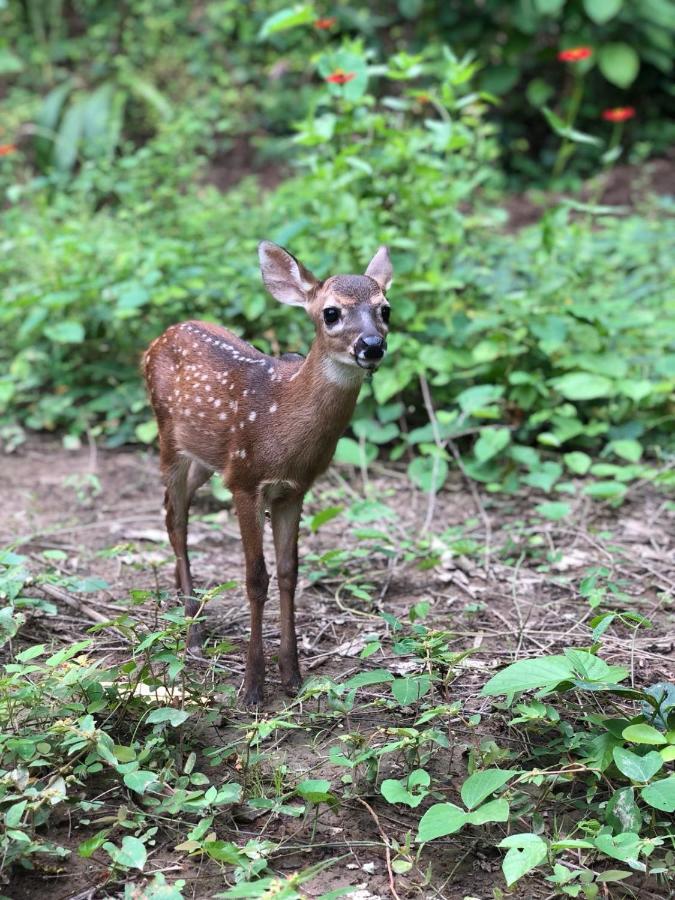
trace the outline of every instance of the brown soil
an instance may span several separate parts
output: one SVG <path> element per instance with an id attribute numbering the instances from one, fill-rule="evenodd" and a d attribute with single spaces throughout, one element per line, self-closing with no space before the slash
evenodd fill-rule
<path id="1" fill-rule="evenodd" d="M 640 207 L 652 195 L 675 195 L 675 150 L 666 157 L 654 159 L 638 165 L 618 165 L 586 182 L 576 199 L 582 202 L 616 207 L 616 214 L 621 215 Z M 502 203 L 508 214 L 507 230 L 513 231 L 538 222 L 546 210 L 554 206 L 563 199 L 562 195 L 540 192 L 528 192 L 521 194 L 506 195 Z"/>
<path id="2" fill-rule="evenodd" d="M 306 575 L 316 564 L 304 565 L 298 600 L 298 629 L 304 674 L 344 678 L 365 668 L 390 667 L 405 673 L 406 660 L 396 656 L 359 658 L 365 635 L 386 633 L 379 609 L 403 618 L 414 604 L 427 600 L 431 610 L 424 623 L 447 631 L 450 650 L 473 650 L 438 694 L 438 703 L 463 700 L 463 719 L 448 726 L 450 750 L 436 756 L 432 766 L 447 780 L 450 800 L 466 774 L 466 754 L 487 738 L 507 747 L 512 738 L 489 713 L 491 703 L 479 691 L 493 669 L 515 658 L 590 644 L 588 621 L 595 613 L 578 591 L 579 579 L 593 566 L 606 566 L 628 596 L 616 604 L 644 613 L 654 624 L 635 635 L 620 626 L 608 629 L 602 651 L 606 661 L 629 666 L 637 686 L 672 680 L 675 633 L 671 597 L 675 587 L 674 510 L 664 495 L 645 483 L 634 486 L 619 510 L 580 497 L 572 498 L 573 515 L 559 522 L 544 521 L 532 511 L 543 496 L 474 494 L 458 476 L 436 501 L 432 519 L 436 535 L 455 525 L 480 546 L 477 553 L 456 557 L 444 551 L 431 569 L 398 558 L 352 561 L 350 570 L 374 586 L 370 604 L 348 593 L 344 576 L 313 583 Z M 157 460 L 152 452 L 85 449 L 66 453 L 56 439 L 32 439 L 3 461 L 0 479 L 3 508 L 0 541 L 31 557 L 37 573 L 46 567 L 42 551 L 59 547 L 69 555 L 60 565 L 62 574 L 105 578 L 108 588 L 56 598 L 59 616 L 34 615 L 23 628 L 17 643 L 67 644 L 82 636 L 97 614 L 111 616 L 124 609 L 131 589 L 172 592 L 173 561 L 163 530 Z M 364 793 L 370 810 L 356 796 L 305 820 L 255 813 L 242 806 L 219 837 L 241 843 L 258 836 L 283 845 L 274 862 L 275 871 L 285 874 L 344 853 L 346 857 L 303 887 L 308 898 L 347 884 L 360 886 L 359 900 L 391 897 L 380 833 L 403 844 L 416 819 L 385 803 L 379 794 Z M 233 577 L 238 585 L 209 607 L 208 627 L 214 640 L 231 642 L 235 649 L 220 658 L 227 665 L 220 688 L 240 686 L 247 633 L 247 606 L 242 586 L 242 556 L 235 516 L 206 493 L 196 501 L 191 532 L 193 567 L 199 585 L 212 586 Z M 503 884 L 494 830 L 474 829 L 428 846 L 412 874 L 395 877 L 399 897 L 492 898 L 494 885 Z M 58 900 L 121 896 L 120 882 L 105 884 L 107 856 L 99 851 L 88 861 L 74 853 L 55 870 L 15 871 L 3 892 L 15 900 L 43 895 Z M 345 771 L 328 762 L 328 749 L 339 741 L 341 724 L 318 728 L 312 725 L 312 701 L 303 712 L 306 728 L 281 734 L 269 749 L 260 777 L 269 779 L 276 764 L 288 766 L 287 782 L 294 784 L 306 777 L 329 777 L 338 788 Z M 401 471 L 373 466 L 367 492 L 396 510 L 396 519 L 366 526 L 386 529 L 403 541 L 417 535 L 427 512 L 427 497 L 411 489 Z M 164 871 L 169 882 L 186 879 L 185 897 L 208 898 L 226 886 L 218 867 L 174 851 L 177 835 L 168 828 L 159 833 L 145 873 Z M 359 498 L 364 485 L 348 470 L 333 471 L 318 485 L 307 505 L 308 513 Z M 359 544 L 341 516 L 312 533 L 303 528 L 301 558 Z M 355 710 L 347 725 L 382 743 L 387 729 L 414 723 L 378 702 Z M 266 618 L 268 716 L 285 705 L 273 658 L 279 635 L 274 582 Z M 235 739 L 249 714 L 226 704 L 221 724 L 199 736 L 200 743 L 223 746 Z M 73 849 L 89 832 L 66 813 L 49 837 Z M 95 650 L 125 659 L 128 644 L 109 629 L 97 634 Z M 508 896 L 527 898 L 551 897 L 551 885 L 535 875 Z M 150 601 L 133 612 L 151 628 L 160 608 Z M 215 770 L 225 780 L 238 774 L 235 754 Z M 125 799 L 112 793 L 104 811 L 113 815 Z M 394 759 L 380 777 L 402 777 Z M 365 693 L 374 702 L 387 693 L 378 685 Z M 121 543 L 125 549 L 112 557 L 99 552 Z M 430 863 L 433 872 L 430 886 L 423 886 L 422 875 Z M 473 713 L 484 716 L 478 727 L 466 724 Z"/>

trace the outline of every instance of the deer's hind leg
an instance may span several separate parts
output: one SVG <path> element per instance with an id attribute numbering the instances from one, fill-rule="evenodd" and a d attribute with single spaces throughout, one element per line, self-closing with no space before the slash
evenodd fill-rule
<path id="1" fill-rule="evenodd" d="M 187 536 L 189 509 L 194 493 L 210 476 L 210 471 L 196 461 L 175 455 L 170 466 L 162 466 L 166 488 L 165 496 L 166 526 L 169 538 L 176 558 L 175 577 L 177 590 L 184 600 L 186 616 L 195 617 L 199 610 L 199 601 L 195 598 L 187 545 Z M 197 624 L 190 628 L 187 644 L 188 650 L 198 654 L 201 650 L 204 638 L 202 626 Z"/>

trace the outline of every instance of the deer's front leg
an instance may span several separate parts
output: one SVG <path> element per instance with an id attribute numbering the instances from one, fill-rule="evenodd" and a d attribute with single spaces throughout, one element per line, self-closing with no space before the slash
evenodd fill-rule
<path id="1" fill-rule="evenodd" d="M 264 510 L 260 496 L 242 492 L 235 492 L 234 497 L 239 523 L 245 557 L 247 594 L 250 607 L 250 634 L 244 683 L 244 701 L 247 706 L 254 706 L 262 704 L 264 695 L 264 680 L 265 670 L 262 635 L 262 624 L 269 580 L 263 553 L 263 540 Z"/>
<path id="2" fill-rule="evenodd" d="M 292 497 L 274 501 L 271 508 L 272 523 L 277 566 L 277 571 L 280 599 L 280 643 L 279 664 L 281 679 L 286 693 L 294 696 L 302 682 L 298 660 L 295 624 L 294 603 L 298 569 L 298 533 L 303 497 Z"/>

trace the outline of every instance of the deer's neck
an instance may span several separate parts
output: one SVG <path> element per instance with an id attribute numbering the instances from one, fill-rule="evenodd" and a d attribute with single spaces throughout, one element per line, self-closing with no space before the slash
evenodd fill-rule
<path id="1" fill-rule="evenodd" d="M 287 409 L 294 417 L 294 435 L 300 438 L 297 453 L 306 460 L 308 468 L 320 471 L 327 466 L 333 454 L 338 440 L 346 428 L 352 415 L 365 374 L 363 370 L 337 362 L 324 355 L 313 345 L 307 358 L 285 386 Z"/>

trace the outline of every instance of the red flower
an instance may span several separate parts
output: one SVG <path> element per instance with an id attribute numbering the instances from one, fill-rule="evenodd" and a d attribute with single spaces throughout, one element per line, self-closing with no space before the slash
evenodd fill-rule
<path id="1" fill-rule="evenodd" d="M 635 107 L 617 107 L 607 109 L 602 112 L 602 118 L 607 121 L 618 123 L 623 122 L 634 117 L 636 113 Z"/>
<path id="2" fill-rule="evenodd" d="M 9 155 L 16 152 L 17 148 L 15 144 L 10 143 L 8 144 L 0 144 L 0 157 Z"/>
<path id="3" fill-rule="evenodd" d="M 326 17 L 324 18 L 320 18 L 314 21 L 314 27 L 319 30 L 327 30 L 334 26 L 337 20 L 337 17 Z"/>
<path id="4" fill-rule="evenodd" d="M 589 58 L 592 54 L 592 48 L 587 46 L 580 46 L 559 51 L 558 56 L 557 54 L 559 60 L 565 62 L 577 62 Z"/>
<path id="5" fill-rule="evenodd" d="M 325 80 L 330 83 L 335 84 L 343 85 L 357 77 L 355 72 L 346 72 L 340 68 L 336 68 L 330 75 L 326 76 Z"/>

